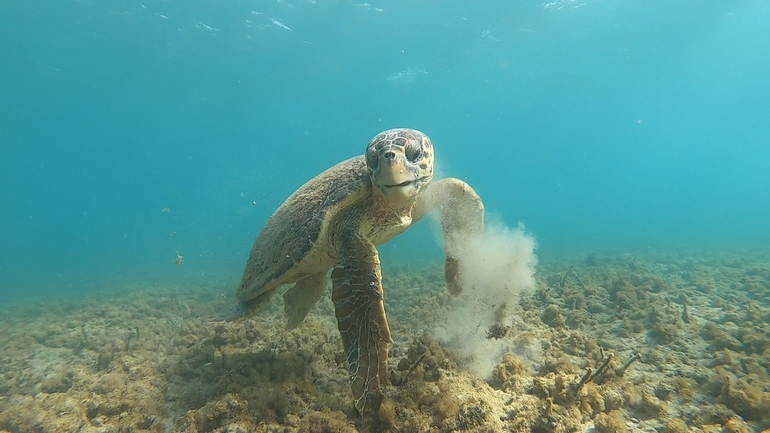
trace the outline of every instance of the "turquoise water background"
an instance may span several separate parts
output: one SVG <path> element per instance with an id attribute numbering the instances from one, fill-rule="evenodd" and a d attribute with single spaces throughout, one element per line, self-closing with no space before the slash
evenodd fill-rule
<path id="1" fill-rule="evenodd" d="M 481 194 L 492 218 L 514 227 L 521 221 L 537 239 L 541 255 L 581 251 L 666 251 L 687 248 L 764 248 L 770 243 L 770 3 L 765 1 L 396 1 L 365 3 L 323 0 L 241 1 L 29 1 L 3 1 L 0 21 L 0 292 L 3 296 L 59 294 L 147 282 L 238 282 L 254 238 L 275 208 L 302 183 L 333 164 L 361 153 L 374 134 L 392 127 L 413 127 L 428 133 L 437 148 L 440 174 L 465 179 Z M 430 227 L 424 224 L 382 249 L 385 260 L 429 262 L 441 256 Z M 177 250 L 185 259 L 176 267 Z"/>

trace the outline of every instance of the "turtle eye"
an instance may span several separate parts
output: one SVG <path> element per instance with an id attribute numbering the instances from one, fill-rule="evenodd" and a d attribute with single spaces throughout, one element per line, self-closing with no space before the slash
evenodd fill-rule
<path id="1" fill-rule="evenodd" d="M 407 159 L 412 162 L 416 161 L 421 156 L 422 152 L 422 148 L 418 142 L 411 140 L 406 144 L 404 152 Z"/>

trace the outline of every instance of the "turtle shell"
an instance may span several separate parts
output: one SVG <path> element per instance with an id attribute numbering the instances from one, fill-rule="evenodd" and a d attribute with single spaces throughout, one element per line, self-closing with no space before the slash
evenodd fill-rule
<path id="1" fill-rule="evenodd" d="M 306 276 L 327 270 L 334 264 L 329 242 L 328 229 L 330 221 L 343 209 L 371 195 L 372 187 L 364 156 L 358 156 L 342 162 L 328 169 L 307 182 L 291 195 L 275 212 L 266 223 L 256 240 L 251 252 L 237 295 L 239 301 L 246 302 L 280 285 L 296 282 Z"/>

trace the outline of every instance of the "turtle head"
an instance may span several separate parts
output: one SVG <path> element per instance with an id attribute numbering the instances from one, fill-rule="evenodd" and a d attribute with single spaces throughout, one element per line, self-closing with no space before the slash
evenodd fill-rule
<path id="1" fill-rule="evenodd" d="M 434 155 L 432 143 L 424 133 L 411 129 L 392 129 L 379 134 L 370 141 L 366 151 L 366 161 L 370 177 L 374 187 L 389 201 L 396 203 L 402 203 L 414 200 L 422 193 L 432 180 L 434 167 Z"/>

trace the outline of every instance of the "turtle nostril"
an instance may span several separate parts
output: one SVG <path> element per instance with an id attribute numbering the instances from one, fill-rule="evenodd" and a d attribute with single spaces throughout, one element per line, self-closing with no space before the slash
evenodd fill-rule
<path id="1" fill-rule="evenodd" d="M 384 157 L 387 159 L 394 159 L 395 157 L 395 153 L 391 151 L 384 153 Z"/>

